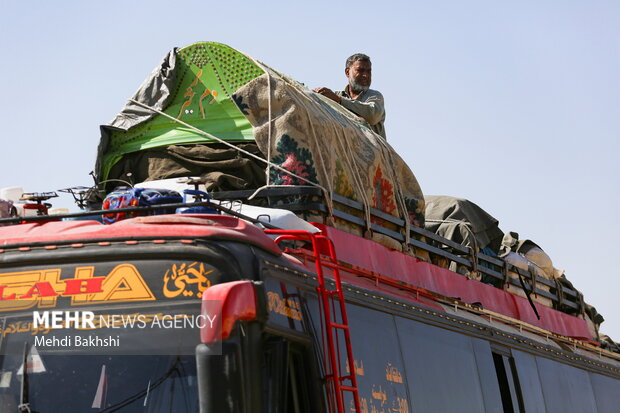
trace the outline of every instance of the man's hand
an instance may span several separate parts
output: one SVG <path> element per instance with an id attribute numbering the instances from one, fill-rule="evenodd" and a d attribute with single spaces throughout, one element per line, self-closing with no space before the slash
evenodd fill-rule
<path id="1" fill-rule="evenodd" d="M 338 103 L 341 103 L 341 97 L 334 93 L 331 89 L 324 87 L 320 87 L 318 88 L 314 88 L 313 91 L 322 95 Z"/>

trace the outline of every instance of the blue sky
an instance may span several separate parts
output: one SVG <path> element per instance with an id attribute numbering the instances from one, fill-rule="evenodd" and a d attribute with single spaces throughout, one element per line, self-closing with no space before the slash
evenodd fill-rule
<path id="1" fill-rule="evenodd" d="M 606 318 L 602 331 L 620 341 L 620 318 L 614 301 L 620 289 L 620 274 L 614 259 L 620 226 L 614 214 L 619 200 L 620 163 L 616 159 L 620 151 L 620 3 L 613 1 L 462 1 L 252 2 L 238 1 L 226 6 L 191 1 L 179 2 L 71 1 L 53 2 L 0 0 L 0 48 L 2 52 L 0 110 L 3 149 L 0 153 L 0 187 L 20 185 L 28 191 L 47 191 L 75 185 L 89 185 L 101 124 L 108 123 L 170 48 L 204 40 L 220 41 L 249 54 L 310 87 L 342 88 L 344 58 L 357 51 L 369 54 L 373 61 L 373 86 L 386 96 L 388 141 L 409 164 L 426 194 L 446 194 L 470 199 L 499 219 L 502 230 L 515 232 L 538 243 Z M 70 205 L 65 197 L 57 205 Z"/>

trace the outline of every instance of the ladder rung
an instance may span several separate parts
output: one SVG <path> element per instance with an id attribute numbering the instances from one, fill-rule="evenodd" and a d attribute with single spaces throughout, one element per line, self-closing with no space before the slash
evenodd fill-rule
<path id="1" fill-rule="evenodd" d="M 349 329 L 349 326 L 344 324 L 331 323 L 331 327 L 333 328 L 337 328 L 347 330 Z"/>
<path id="2" fill-rule="evenodd" d="M 353 379 L 351 375 L 343 376 L 342 377 L 334 375 L 335 374 L 329 374 L 325 376 L 325 380 L 328 380 L 332 381 L 337 379 L 340 381 L 351 380 Z"/>
<path id="3" fill-rule="evenodd" d="M 342 391 L 346 391 L 357 392 L 357 389 L 355 387 L 347 386 L 340 386 L 340 390 Z"/>

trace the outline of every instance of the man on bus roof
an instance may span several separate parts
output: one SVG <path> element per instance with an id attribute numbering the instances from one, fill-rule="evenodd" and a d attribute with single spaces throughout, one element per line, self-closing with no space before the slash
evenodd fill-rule
<path id="1" fill-rule="evenodd" d="M 361 53 L 357 53 L 349 57 L 346 61 L 345 74 L 348 80 L 348 83 L 344 90 L 335 92 L 328 88 L 324 87 L 315 88 L 313 91 L 331 99 L 335 101 L 354 113 L 363 118 L 368 122 L 374 132 L 386 139 L 384 124 L 385 120 L 385 115 L 384 98 L 380 92 L 369 88 L 371 84 L 371 77 L 372 65 L 369 56 Z"/>

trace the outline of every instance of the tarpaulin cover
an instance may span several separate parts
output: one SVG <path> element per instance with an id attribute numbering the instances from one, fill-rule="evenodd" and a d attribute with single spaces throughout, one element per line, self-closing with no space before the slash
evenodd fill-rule
<path id="1" fill-rule="evenodd" d="M 134 99 L 163 111 L 173 117 L 229 142 L 255 144 L 264 158 L 324 188 L 327 199 L 335 193 L 362 203 L 366 208 L 366 219 L 370 222 L 369 208 L 375 208 L 399 218 L 409 218 L 412 225 L 422 225 L 424 220 L 424 201 L 422 192 L 413 173 L 385 140 L 371 131 L 367 124 L 338 104 L 311 91 L 301 84 L 227 46 L 215 43 L 203 42 L 170 52 L 135 94 Z M 188 145 L 203 146 L 206 150 L 214 145 L 211 139 L 161 115 L 154 114 L 130 102 L 109 125 L 103 126 L 96 171 L 99 180 L 122 178 L 121 174 L 129 172 L 145 181 L 179 176 L 187 169 L 185 160 L 201 161 L 201 151 L 196 151 L 190 156 L 167 156 L 187 150 Z M 279 185 L 305 185 L 309 183 L 271 167 L 269 171 L 269 183 Z M 202 175 L 214 171 L 208 168 L 198 172 Z M 257 182 L 248 180 L 247 187 L 257 186 Z M 217 161 L 228 162 L 230 157 Z"/>
<path id="2" fill-rule="evenodd" d="M 499 228 L 499 221 L 485 211 L 476 204 L 466 199 L 444 196 L 434 196 L 428 195 L 424 197 L 426 201 L 425 222 L 425 228 L 443 237 L 465 246 L 481 249 L 489 247 L 497 254 L 504 234 Z"/>
<path id="3" fill-rule="evenodd" d="M 167 54 L 160 65 L 156 67 L 134 95 L 133 99 L 164 112 L 173 117 L 225 140 L 241 141 L 246 140 L 253 141 L 252 126 L 231 99 L 232 93 L 250 80 L 264 73 L 252 59 L 227 46 L 215 43 L 198 43 L 181 49 L 175 49 Z M 119 114 L 107 125 L 101 127 L 102 136 L 98 152 L 96 172 L 100 180 L 108 179 L 110 170 L 124 155 L 150 149 L 177 145 L 207 143 L 213 141 L 197 132 L 129 101 Z"/>

